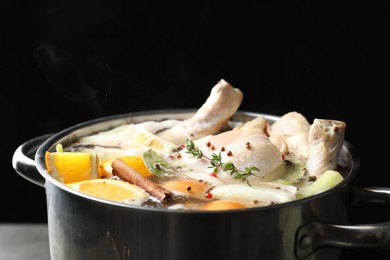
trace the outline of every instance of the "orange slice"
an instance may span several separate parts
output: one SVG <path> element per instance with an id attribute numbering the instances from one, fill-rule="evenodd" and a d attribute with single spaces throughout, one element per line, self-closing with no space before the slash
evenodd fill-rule
<path id="1" fill-rule="evenodd" d="M 241 203 L 235 201 L 229 200 L 216 200 L 218 201 L 213 201 L 206 203 L 203 204 L 196 209 L 207 210 L 231 210 L 236 209 L 247 208 L 246 206 Z"/>
<path id="2" fill-rule="evenodd" d="M 138 171 L 139 173 L 145 177 L 148 177 L 152 175 L 152 174 L 147 168 L 144 163 L 143 158 L 140 156 L 123 156 L 119 157 L 121 159 L 127 164 Z M 111 163 L 112 165 L 113 160 L 107 160 L 100 164 L 100 177 L 104 177 L 106 178 L 112 176 L 112 168 Z"/>
<path id="3" fill-rule="evenodd" d="M 98 178 L 98 159 L 97 155 L 92 153 L 72 152 L 46 152 L 45 157 L 46 167 L 49 173 L 55 178 L 65 183 L 67 183 L 85 180 Z"/>
<path id="4" fill-rule="evenodd" d="M 73 189 L 92 196 L 108 200 L 122 203 L 135 204 L 139 205 L 148 198 L 147 193 L 140 188 L 134 185 L 124 181 L 115 179 L 94 179 L 92 180 L 87 180 L 78 182 L 68 183 L 67 185 Z"/>
<path id="5" fill-rule="evenodd" d="M 162 183 L 162 186 L 175 193 L 179 195 L 187 196 L 191 198 L 203 199 L 204 201 L 205 197 L 205 194 L 207 191 L 209 187 L 208 186 L 205 182 L 201 182 L 196 180 L 187 179 L 189 180 L 173 180 Z"/>

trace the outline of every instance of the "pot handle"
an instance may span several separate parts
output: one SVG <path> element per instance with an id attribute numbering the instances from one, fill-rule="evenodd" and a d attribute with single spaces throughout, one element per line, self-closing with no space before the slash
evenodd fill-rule
<path id="1" fill-rule="evenodd" d="M 26 179 L 40 186 L 44 187 L 45 183 L 45 180 L 39 172 L 36 167 L 35 161 L 34 160 L 35 154 L 41 144 L 49 138 L 53 134 L 47 134 L 32 139 L 24 143 L 17 148 L 13 154 L 12 163 L 14 170 L 20 175 Z"/>
<path id="2" fill-rule="evenodd" d="M 390 221 L 380 223 L 352 225 L 339 225 L 314 222 L 300 228 L 297 233 L 296 253 L 297 259 L 303 259 L 318 249 L 323 248 L 383 248 L 390 247 Z M 381 205 L 385 207 L 390 207 L 390 188 L 378 187 L 351 187 L 351 206 L 366 206 Z"/>

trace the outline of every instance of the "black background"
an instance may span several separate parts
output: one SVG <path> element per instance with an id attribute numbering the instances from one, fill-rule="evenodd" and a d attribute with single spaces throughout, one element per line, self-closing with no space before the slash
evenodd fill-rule
<path id="1" fill-rule="evenodd" d="M 382 5 L 342 1 L 293 1 L 250 4 L 219 1 L 197 1 L 193 5 L 163 1 L 158 3 L 126 1 L 2 1 L 0 11 L 0 71 L 3 147 L 0 151 L 4 166 L 0 181 L 1 214 L 0 222 L 46 222 L 45 190 L 16 174 L 11 165 L 13 152 L 22 142 L 47 133 L 53 133 L 78 123 L 103 116 L 144 110 L 172 108 L 198 108 L 209 94 L 210 89 L 222 78 L 244 91 L 244 101 L 239 109 L 280 115 L 293 110 L 303 113 L 310 121 L 317 117 L 343 120 L 347 123 L 346 138 L 357 150 L 361 160 L 360 172 L 350 185 L 390 187 L 387 150 L 390 144 L 387 127 L 388 122 L 389 40 L 390 11 Z M 353 210 L 350 217 L 352 223 L 365 223 L 389 220 L 389 210 Z M 357 254 L 371 253 L 363 250 Z"/>

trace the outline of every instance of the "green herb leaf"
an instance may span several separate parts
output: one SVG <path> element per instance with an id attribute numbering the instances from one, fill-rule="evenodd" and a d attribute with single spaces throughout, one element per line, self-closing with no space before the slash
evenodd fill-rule
<path id="1" fill-rule="evenodd" d="M 231 162 L 225 162 L 227 163 L 222 162 L 222 158 L 221 153 L 220 151 L 219 154 L 212 153 L 211 158 L 209 158 L 203 155 L 202 151 L 196 147 L 193 141 L 189 139 L 187 139 L 186 143 L 187 153 L 191 154 L 195 156 L 199 159 L 204 158 L 210 161 L 210 166 L 207 168 L 213 168 L 213 172 L 217 173 L 220 168 L 224 171 L 230 171 L 230 175 L 231 175 L 236 179 L 240 180 L 243 182 L 247 182 L 248 185 L 251 186 L 248 180 L 249 175 L 254 175 L 252 171 L 260 171 L 257 167 L 253 166 L 247 167 L 245 167 L 245 171 L 242 171 L 238 170 L 236 166 Z"/>
<path id="2" fill-rule="evenodd" d="M 149 150 L 143 153 L 143 159 L 146 166 L 153 174 L 160 178 L 162 178 L 169 173 L 172 172 L 170 164 L 162 157 L 150 148 Z"/>
<path id="3" fill-rule="evenodd" d="M 196 148 L 194 143 L 191 139 L 187 139 L 186 141 L 186 145 L 187 153 L 191 154 L 195 156 L 199 159 L 203 157 L 203 155 L 202 151 L 200 151 L 197 147 Z"/>

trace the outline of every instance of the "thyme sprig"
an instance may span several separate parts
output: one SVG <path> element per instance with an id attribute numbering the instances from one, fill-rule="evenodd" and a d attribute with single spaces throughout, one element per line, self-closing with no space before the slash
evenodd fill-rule
<path id="1" fill-rule="evenodd" d="M 213 168 L 213 173 L 217 173 L 220 169 L 224 171 L 230 171 L 230 175 L 232 175 L 235 179 L 240 180 L 247 183 L 250 187 L 251 185 L 248 180 L 249 176 L 254 175 L 252 171 L 261 171 L 257 167 L 253 166 L 245 167 L 244 171 L 240 170 L 231 162 L 223 162 L 222 159 L 221 152 L 217 153 L 213 153 L 210 158 L 204 155 L 202 151 L 197 147 L 196 147 L 194 142 L 190 139 L 186 139 L 186 145 L 187 153 L 191 154 L 199 159 L 204 158 L 210 161 L 211 166 L 210 164 L 209 168 Z"/>

